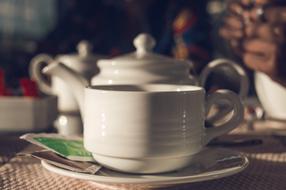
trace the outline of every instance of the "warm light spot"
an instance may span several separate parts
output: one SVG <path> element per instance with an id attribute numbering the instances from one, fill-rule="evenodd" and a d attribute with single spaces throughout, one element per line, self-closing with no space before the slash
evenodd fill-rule
<path id="1" fill-rule="evenodd" d="M 59 119 L 59 124 L 62 125 L 67 125 L 68 121 L 66 117 L 64 116 L 60 116 Z"/>

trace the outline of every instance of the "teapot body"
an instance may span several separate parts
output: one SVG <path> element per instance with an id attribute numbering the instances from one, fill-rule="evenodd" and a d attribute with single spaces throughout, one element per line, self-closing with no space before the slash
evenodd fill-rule
<path id="1" fill-rule="evenodd" d="M 95 76 L 91 79 L 91 84 L 94 85 L 105 84 L 103 85 L 112 84 L 131 84 L 135 85 L 142 84 L 153 84 L 157 83 L 166 84 L 181 84 L 198 85 L 197 79 L 193 76 L 189 74 L 188 70 L 183 70 L 177 67 L 161 68 L 160 67 L 156 68 L 147 67 L 145 68 L 138 68 L 134 67 L 124 68 L 117 67 L 105 65 L 100 65 L 100 73 Z"/>
<path id="2" fill-rule="evenodd" d="M 61 63 L 87 80 L 90 80 L 92 76 L 96 75 L 99 71 L 99 68 L 97 66 L 97 60 L 104 57 L 97 55 L 96 56 L 91 53 L 91 46 L 87 41 L 83 41 L 78 44 L 78 52 L 74 54 L 59 55 L 54 58 L 48 55 L 44 54 L 39 55 L 33 58 L 30 65 L 30 74 L 32 78 L 36 81 L 41 91 L 49 95 L 56 95 L 58 99 L 58 103 L 57 105 L 59 113 L 58 117 L 54 124 L 57 129 L 58 133 L 65 135 L 78 135 L 82 133 L 82 120 L 80 116 L 79 106 L 74 95 L 70 86 L 64 81 L 60 77 L 51 76 L 49 81 L 42 73 L 42 68 L 47 66 L 53 64 L 54 62 Z"/>
<path id="3" fill-rule="evenodd" d="M 154 53 L 152 50 L 155 44 L 155 40 L 148 34 L 139 34 L 133 41 L 136 51 L 110 59 L 102 59 L 98 61 L 98 66 L 100 69 L 100 73 L 92 78 L 91 83 L 92 85 L 101 84 L 144 84 L 157 83 L 180 84 L 188 84 L 195 85 L 196 81 L 194 77 L 190 76 L 191 62 L 177 60 L 172 58 Z"/>
<path id="4" fill-rule="evenodd" d="M 52 94 L 56 95 L 58 99 L 58 108 L 59 112 L 70 113 L 74 113 L 78 112 L 79 109 L 78 104 L 73 96 L 69 86 L 67 86 L 65 82 L 61 79 L 57 77 L 51 77 L 51 88 Z"/>
<path id="5" fill-rule="evenodd" d="M 97 64 L 100 70 L 99 74 L 95 75 L 91 80 L 91 85 L 134 84 L 136 85 L 141 84 L 152 84 L 156 83 L 167 84 L 185 84 L 205 87 L 208 78 L 215 70 L 225 68 L 232 69 L 237 76 L 233 76 L 239 85 L 238 94 L 244 98 L 247 94 L 249 86 L 248 78 L 244 70 L 239 65 L 228 59 L 216 59 L 207 64 L 199 76 L 190 75 L 194 64 L 188 60 L 180 60 L 154 53 L 152 50 L 155 44 L 155 40 L 148 34 L 143 34 L 138 35 L 133 41 L 136 51 L 110 59 L 100 59 Z"/>

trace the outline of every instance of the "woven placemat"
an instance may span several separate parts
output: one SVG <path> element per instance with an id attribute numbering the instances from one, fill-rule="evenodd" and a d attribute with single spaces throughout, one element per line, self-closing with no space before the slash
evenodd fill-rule
<path id="1" fill-rule="evenodd" d="M 263 137 L 264 144 L 251 147 L 239 148 L 241 151 L 246 152 L 250 160 L 250 164 L 247 169 L 238 174 L 224 178 L 215 180 L 181 185 L 162 189 L 194 189 L 198 190 L 202 189 L 207 190 L 209 189 L 214 190 L 218 189 L 221 190 L 239 189 L 250 190 L 267 190 L 271 189 L 278 190 L 286 190 L 286 148 L 276 139 L 267 137 Z M 110 185 L 98 184 L 94 182 L 86 181 L 63 176 L 50 172 L 43 168 L 38 160 L 27 157 L 14 156 L 7 162 L 3 163 L 0 169 L 0 190 L 39 190 L 73 190 L 84 189 L 88 190 L 111 189 L 147 189 L 143 186 L 127 185 Z M 19 149 L 20 143 L 11 148 L 3 147 L 0 140 L 0 157 L 5 157 L 6 152 L 15 152 L 14 148 Z"/>

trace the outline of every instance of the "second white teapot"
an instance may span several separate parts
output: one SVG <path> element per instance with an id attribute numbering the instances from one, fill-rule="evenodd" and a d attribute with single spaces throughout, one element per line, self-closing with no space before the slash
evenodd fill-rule
<path id="1" fill-rule="evenodd" d="M 100 70 L 99 74 L 95 75 L 91 80 L 91 85 L 106 84 L 147 84 L 151 83 L 186 84 L 204 86 L 210 74 L 218 68 L 227 67 L 238 73 L 236 79 L 240 85 L 240 90 L 239 94 L 241 97 L 245 97 L 248 91 L 248 77 L 242 68 L 237 64 L 227 59 L 217 59 L 206 65 L 200 76 L 194 76 L 189 73 L 192 68 L 192 61 L 180 60 L 154 53 L 152 50 L 155 45 L 155 40 L 148 34 L 141 33 L 137 36 L 133 42 L 137 51 L 110 59 L 102 59 L 98 60 L 98 66 Z"/>

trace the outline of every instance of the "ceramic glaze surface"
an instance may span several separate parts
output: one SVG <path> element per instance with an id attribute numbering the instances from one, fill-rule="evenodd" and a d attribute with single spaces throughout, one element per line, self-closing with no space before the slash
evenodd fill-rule
<path id="1" fill-rule="evenodd" d="M 173 84 L 183 84 L 196 85 L 204 87 L 207 80 L 214 71 L 223 67 L 232 70 L 237 74 L 233 77 L 237 80 L 237 84 L 240 84 L 239 89 L 239 95 L 243 98 L 247 96 L 249 85 L 248 78 L 244 70 L 239 65 L 228 59 L 217 59 L 212 61 L 204 67 L 200 75 L 192 75 L 193 68 L 193 64 L 191 60 L 180 60 L 154 53 L 153 49 L 156 43 L 154 39 L 151 35 L 145 33 L 141 33 L 134 39 L 133 43 L 137 51 L 109 59 L 101 59 L 97 62 L 100 69 L 99 74 L 93 77 L 91 81 L 91 85 L 111 84 L 109 85 L 120 84 L 152 84 L 156 83 Z"/>
<path id="2" fill-rule="evenodd" d="M 60 62 L 69 68 L 78 73 L 83 77 L 88 80 L 93 76 L 99 72 L 99 68 L 97 66 L 97 60 L 104 57 L 99 55 L 94 55 L 92 52 L 92 45 L 86 41 L 81 41 L 77 47 L 78 52 L 73 54 L 69 54 L 59 55 L 54 58 L 46 54 L 42 54 L 38 55 L 32 59 L 30 66 L 30 74 L 32 78 L 36 81 L 41 91 L 49 95 L 53 95 L 57 96 L 58 100 L 57 108 L 60 114 L 57 120 L 54 124 L 55 127 L 60 134 L 67 135 L 80 135 L 82 130 L 82 120 L 79 113 L 79 106 L 74 96 L 70 86 L 64 81 L 60 78 L 52 76 L 51 78 L 51 82 L 46 79 L 43 75 L 41 71 L 44 66 L 52 64 L 55 62 Z"/>
<path id="3" fill-rule="evenodd" d="M 103 91 L 92 89 L 86 89 L 85 102 L 85 126 L 84 135 L 86 148 L 91 152 L 110 156 L 134 158 L 143 157 L 182 156 L 192 154 L 198 152 L 202 145 L 202 137 L 204 134 L 204 91 L 200 89 L 196 91 L 161 92 L 145 93 L 142 91 L 115 91 L 109 90 Z"/>
<path id="4" fill-rule="evenodd" d="M 69 86 L 65 84 L 65 82 L 61 79 L 57 77 L 52 77 L 50 84 L 42 75 L 41 70 L 44 65 L 51 64 L 54 62 L 61 62 L 69 68 L 75 71 L 81 75 L 88 80 L 93 76 L 99 72 L 99 68 L 97 66 L 97 60 L 103 58 L 103 56 L 97 55 L 92 54 L 92 45 L 86 41 L 81 41 L 77 47 L 78 52 L 74 54 L 59 55 L 54 58 L 46 54 L 42 54 L 38 55 L 32 59 L 30 66 L 30 74 L 32 78 L 36 81 L 41 91 L 47 94 L 52 95 L 56 95 L 58 98 L 58 110 L 61 112 L 78 112 L 79 110 L 78 104 L 74 97 L 72 92 Z"/>
<path id="5" fill-rule="evenodd" d="M 155 42 L 154 38 L 148 34 L 139 34 L 134 40 L 134 46 L 136 47 L 136 51 L 128 54 L 119 56 L 111 59 L 102 59 L 98 61 L 98 65 L 100 68 L 100 73 L 92 78 L 91 84 L 95 85 L 100 84 L 136 84 L 159 83 L 169 83 L 192 84 L 197 84 L 196 79 L 189 74 L 191 65 L 191 62 L 187 61 L 182 61 L 178 60 L 165 56 L 157 54 L 152 52 Z"/>
<path id="6" fill-rule="evenodd" d="M 74 96 L 73 96 L 69 86 L 66 85 L 64 81 L 63 82 L 60 78 L 54 77 L 51 79 L 53 85 L 51 87 L 52 92 L 57 95 L 59 101 L 58 102 L 58 110 L 62 112 L 78 112 L 79 108 L 78 104 Z"/>
<path id="7" fill-rule="evenodd" d="M 255 75 L 255 86 L 258 97 L 262 105 L 266 112 L 269 117 L 277 119 L 286 120 L 286 88 L 281 85 L 278 83 L 272 80 L 266 75 L 262 73 L 257 72 Z"/>
<path id="8" fill-rule="evenodd" d="M 192 158 L 197 153 L 205 146 L 208 141 L 214 137 L 222 134 L 234 127 L 242 120 L 242 108 L 235 95 L 219 93 L 211 96 L 205 102 L 205 94 L 204 89 L 196 86 L 172 85 L 161 85 L 124 86 L 96 86 L 85 89 L 84 122 L 84 144 L 86 149 L 92 153 L 96 161 L 109 168 L 116 170 L 134 173 L 154 173 L 172 171 L 185 166 Z M 228 99 L 235 107 L 233 120 L 231 122 L 233 126 L 229 125 L 226 127 L 218 127 L 220 131 L 213 132 L 209 133 L 204 126 L 205 119 L 205 115 L 210 106 L 221 99 Z"/>
<path id="9" fill-rule="evenodd" d="M 134 185 L 129 187 L 131 189 L 137 189 L 162 188 L 173 185 L 178 184 L 199 182 L 222 178 L 228 176 L 238 173 L 242 171 L 248 166 L 249 162 L 246 156 L 228 149 L 206 148 L 194 157 L 192 161 L 188 163 L 186 167 L 180 170 L 173 172 L 163 173 L 150 175 L 146 174 L 142 175 L 137 174 L 135 175 L 127 173 L 122 173 L 104 168 L 101 169 L 98 173 L 94 174 L 85 174 L 67 170 L 58 167 L 44 162 L 41 163 L 46 169 L 57 174 L 70 177 L 94 182 L 98 183 L 102 183 L 112 185 L 109 189 L 116 189 L 118 188 L 117 184 Z"/>

